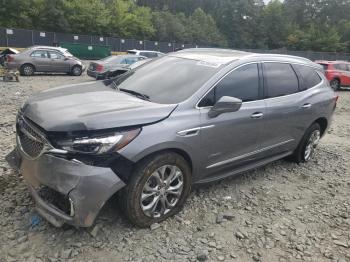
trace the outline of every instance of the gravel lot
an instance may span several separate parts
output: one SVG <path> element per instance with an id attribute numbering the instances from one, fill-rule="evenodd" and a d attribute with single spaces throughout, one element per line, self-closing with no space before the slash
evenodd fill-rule
<path id="1" fill-rule="evenodd" d="M 71 227 L 55 228 L 38 217 L 33 211 L 33 204 L 23 179 L 9 168 L 3 157 L 14 147 L 14 125 L 16 112 L 23 102 L 34 92 L 60 85 L 91 80 L 86 76 L 78 77 L 51 75 L 40 75 L 21 79 L 21 83 L 4 83 L 0 81 L 0 115 L 0 261 L 206 261 L 350 261 L 350 91 L 339 91 L 340 98 L 333 125 L 319 147 L 315 159 L 308 164 L 298 165 L 282 160 L 231 179 L 194 189 L 183 211 L 178 215 L 151 229 L 139 229 L 132 226 L 122 217 L 116 207 L 115 200 L 111 200 L 100 213 L 95 226 L 89 229 L 78 229 Z"/>

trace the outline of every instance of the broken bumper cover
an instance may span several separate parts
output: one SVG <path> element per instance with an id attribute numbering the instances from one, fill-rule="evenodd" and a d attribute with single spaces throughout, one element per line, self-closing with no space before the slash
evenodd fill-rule
<path id="1" fill-rule="evenodd" d="M 41 155 L 38 159 L 32 160 L 28 159 L 19 149 L 14 149 L 6 158 L 10 165 L 21 173 L 29 186 L 30 191 L 36 203 L 36 210 L 45 218 L 55 226 L 59 227 L 66 223 L 76 226 L 85 227 L 91 226 L 100 210 L 108 199 L 119 190 L 125 186 L 124 182 L 109 168 L 92 166 L 84 164 L 78 161 L 69 160 L 48 154 Z M 69 206 L 69 210 L 63 210 L 56 205 L 49 202 L 39 194 L 42 187 L 46 187 L 62 196 L 67 202 Z"/>

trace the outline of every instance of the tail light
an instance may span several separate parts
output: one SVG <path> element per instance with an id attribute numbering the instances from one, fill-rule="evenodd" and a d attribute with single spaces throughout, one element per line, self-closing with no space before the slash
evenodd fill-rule
<path id="1" fill-rule="evenodd" d="M 13 62 L 14 60 L 14 56 L 11 55 L 7 55 L 6 57 L 6 61 L 9 62 Z"/>
<path id="2" fill-rule="evenodd" d="M 99 64 L 96 66 L 96 71 L 98 72 L 102 72 L 104 67 L 103 65 Z"/>

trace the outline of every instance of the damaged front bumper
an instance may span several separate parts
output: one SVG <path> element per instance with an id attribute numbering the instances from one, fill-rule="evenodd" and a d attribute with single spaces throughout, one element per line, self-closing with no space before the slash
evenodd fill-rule
<path id="1" fill-rule="evenodd" d="M 60 227 L 65 223 L 76 226 L 85 227 L 91 226 L 100 210 L 108 199 L 119 190 L 126 185 L 110 168 L 104 167 L 99 167 L 88 165 L 76 160 L 69 160 L 46 153 L 35 159 L 29 159 L 18 147 L 6 157 L 10 165 L 21 173 L 29 186 L 30 191 L 36 203 L 36 209 L 39 213 L 56 227 Z M 48 192 L 52 195 L 48 197 Z"/>

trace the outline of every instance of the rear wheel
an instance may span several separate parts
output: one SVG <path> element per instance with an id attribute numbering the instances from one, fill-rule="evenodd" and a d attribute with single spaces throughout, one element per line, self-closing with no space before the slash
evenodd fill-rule
<path id="1" fill-rule="evenodd" d="M 74 65 L 71 71 L 71 74 L 74 76 L 80 76 L 82 74 L 82 70 L 81 66 L 76 65 L 75 67 Z"/>
<path id="2" fill-rule="evenodd" d="M 330 84 L 333 90 L 336 91 L 340 89 L 340 83 L 339 79 L 334 79 L 330 81 Z"/>
<path id="3" fill-rule="evenodd" d="M 170 152 L 152 156 L 142 161 L 137 167 L 133 173 L 128 185 L 120 192 L 120 206 L 123 212 L 132 223 L 141 227 L 147 227 L 154 223 L 160 222 L 177 213 L 180 211 L 191 189 L 191 171 L 188 164 L 184 158 L 176 153 Z"/>
<path id="4" fill-rule="evenodd" d="M 299 145 L 293 154 L 290 158 L 293 161 L 297 163 L 307 162 L 311 160 L 314 155 L 315 150 L 320 140 L 321 136 L 321 129 L 319 123 L 315 123 L 309 127 L 305 133 Z"/>
<path id="5" fill-rule="evenodd" d="M 30 76 L 34 75 L 35 69 L 33 65 L 29 64 L 25 64 L 21 66 L 20 71 L 21 75 L 26 76 Z"/>

